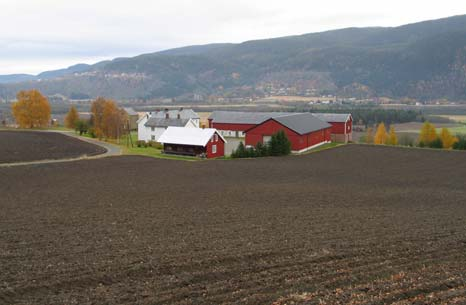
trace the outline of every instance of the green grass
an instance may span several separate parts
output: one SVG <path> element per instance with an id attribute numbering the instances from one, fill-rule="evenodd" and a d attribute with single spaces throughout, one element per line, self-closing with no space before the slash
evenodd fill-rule
<path id="1" fill-rule="evenodd" d="M 334 148 L 345 145 L 347 144 L 336 142 L 332 142 L 330 143 L 324 144 L 308 151 L 304 153 L 297 155 L 304 155 L 317 152 L 326 150 Z"/>
<path id="2" fill-rule="evenodd" d="M 118 145 L 122 148 L 124 154 L 131 155 L 138 155 L 156 158 L 165 159 L 176 160 L 193 161 L 197 161 L 201 160 L 200 158 L 188 156 L 184 156 L 165 154 L 159 149 L 152 147 L 137 147 L 136 143 L 138 140 L 137 136 L 137 132 L 133 131 L 130 135 L 131 137 L 131 141 L 128 141 L 126 136 L 122 137 L 119 144 L 114 141 L 111 143 Z M 132 141 L 134 147 L 131 147 L 131 142 Z"/>
<path id="3" fill-rule="evenodd" d="M 194 157 L 186 156 L 173 155 L 167 154 L 163 154 L 161 150 L 151 147 L 128 147 L 125 145 L 120 145 L 123 149 L 123 153 L 129 155 L 138 155 L 156 158 L 165 159 L 177 160 L 192 161 L 198 161 L 202 159 Z"/>

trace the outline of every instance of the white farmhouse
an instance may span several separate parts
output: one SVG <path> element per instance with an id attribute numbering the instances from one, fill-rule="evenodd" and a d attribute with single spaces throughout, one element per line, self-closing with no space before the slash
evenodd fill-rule
<path id="1" fill-rule="evenodd" d="M 148 112 L 138 120 L 138 140 L 145 141 L 158 141 L 159 138 L 166 129 L 171 126 L 176 127 L 184 127 L 199 128 L 200 122 L 200 117 L 191 109 L 184 109 L 182 108 L 178 110 L 170 110 L 166 109 L 163 111 Z"/>

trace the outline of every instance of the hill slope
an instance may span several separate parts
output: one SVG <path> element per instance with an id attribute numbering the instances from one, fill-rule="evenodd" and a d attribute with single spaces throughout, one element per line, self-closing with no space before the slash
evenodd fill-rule
<path id="1" fill-rule="evenodd" d="M 60 93 L 68 96 L 85 94 L 91 97 L 102 95 L 123 99 L 166 97 L 175 97 L 191 93 L 228 95 L 241 95 L 262 94 L 274 87 L 293 87 L 299 92 L 313 90 L 349 95 L 385 96 L 400 97 L 408 96 L 421 99 L 446 98 L 454 100 L 466 98 L 466 16 L 457 16 L 448 18 L 418 23 L 392 28 L 353 28 L 294 36 L 245 42 L 240 44 L 215 44 L 182 48 L 127 58 L 121 58 L 84 67 L 78 71 L 63 71 L 39 81 L 30 81 L 0 86 L 0 96 L 13 95 L 15 91 L 24 88 L 36 87 L 48 94 Z"/>

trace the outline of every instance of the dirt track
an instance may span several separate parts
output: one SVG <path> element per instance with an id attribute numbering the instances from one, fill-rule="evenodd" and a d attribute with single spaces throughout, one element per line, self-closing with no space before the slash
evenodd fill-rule
<path id="1" fill-rule="evenodd" d="M 118 157 L 76 162 L 0 169 L 0 267 L 0 304 L 213 304 L 228 303 L 257 304 L 284 303 L 292 299 L 300 302 L 336 304 L 387 304 L 438 303 L 442 302 L 464 304 L 466 300 L 466 203 L 464 153 L 360 146 L 348 146 L 305 156 L 248 160 L 189 162 L 150 159 L 141 157 Z"/>
<path id="2" fill-rule="evenodd" d="M 42 160 L 49 160 L 71 158 L 76 158 L 82 156 L 91 156 L 105 153 L 105 149 L 96 145 L 89 143 L 55 132 L 19 131 L 4 131 L 0 130 L 0 164 L 4 163 L 23 162 Z"/>

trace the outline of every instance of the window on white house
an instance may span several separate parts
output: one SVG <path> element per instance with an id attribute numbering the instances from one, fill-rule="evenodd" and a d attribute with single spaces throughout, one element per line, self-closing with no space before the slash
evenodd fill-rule
<path id="1" fill-rule="evenodd" d="M 152 132 L 156 130 L 155 129 L 154 127 L 151 127 L 151 130 Z"/>
<path id="2" fill-rule="evenodd" d="M 212 152 L 214 155 L 217 151 L 217 146 L 216 145 L 212 145 Z"/>
<path id="3" fill-rule="evenodd" d="M 153 141 L 155 141 L 155 136 L 153 134 L 151 137 L 152 142 Z"/>

